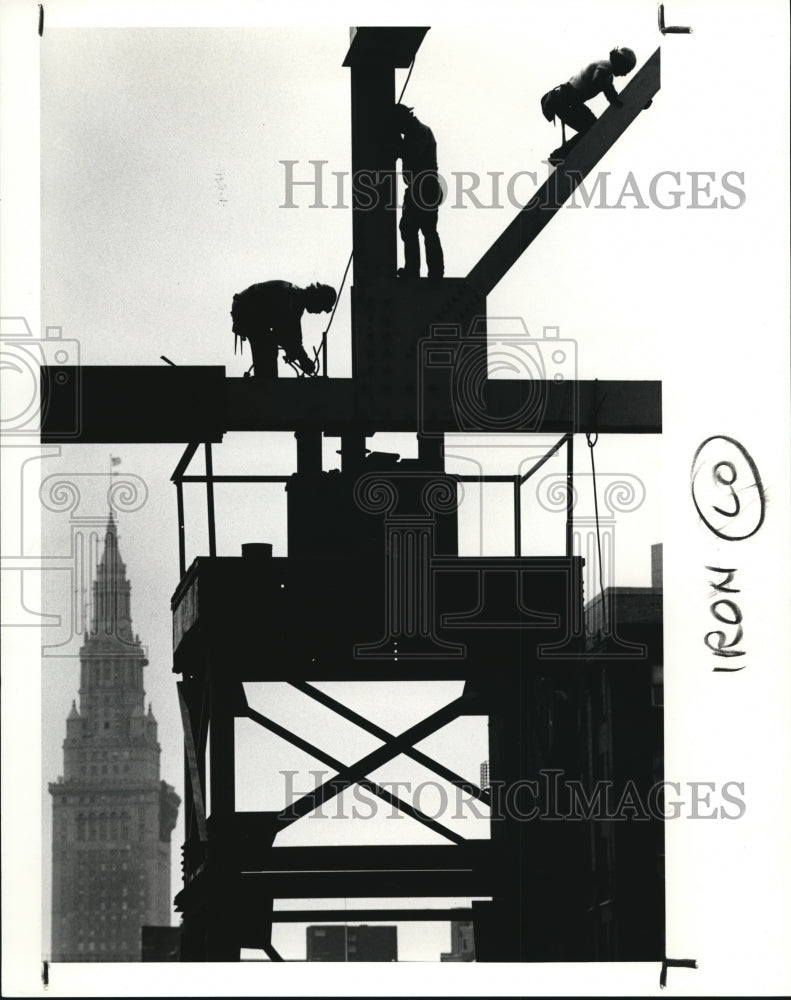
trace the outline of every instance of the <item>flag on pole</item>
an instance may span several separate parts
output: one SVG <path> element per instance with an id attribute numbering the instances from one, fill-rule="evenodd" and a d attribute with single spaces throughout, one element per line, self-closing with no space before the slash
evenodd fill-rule
<path id="1" fill-rule="evenodd" d="M 121 457 L 111 456 L 111 464 L 113 467 L 119 465 L 121 462 Z"/>

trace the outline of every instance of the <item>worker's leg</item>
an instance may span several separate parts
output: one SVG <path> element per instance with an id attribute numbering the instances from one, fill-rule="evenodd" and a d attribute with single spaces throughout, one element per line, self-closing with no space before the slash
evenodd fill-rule
<path id="1" fill-rule="evenodd" d="M 415 278 L 419 277 L 420 271 L 419 222 L 419 212 L 412 198 L 411 189 L 406 189 L 399 228 L 404 247 L 404 268 L 399 270 L 399 276 L 404 277 Z"/>
<path id="2" fill-rule="evenodd" d="M 438 213 L 435 209 L 433 212 L 424 212 L 421 228 L 424 235 L 426 258 L 429 278 L 434 279 L 442 278 L 444 274 L 444 256 L 439 236 L 437 231 Z"/>
<path id="3" fill-rule="evenodd" d="M 255 376 L 259 378 L 272 379 L 277 379 L 277 366 L 278 346 L 270 332 L 266 331 L 248 337 L 253 358 Z"/>
<path id="4" fill-rule="evenodd" d="M 596 121 L 596 117 L 590 109 L 582 102 L 569 104 L 558 112 L 558 117 L 563 123 L 576 131 L 579 136 L 583 135 Z"/>
<path id="5" fill-rule="evenodd" d="M 433 279 L 443 278 L 444 273 L 444 257 L 437 230 L 438 220 L 438 209 L 443 199 L 443 193 L 436 171 L 426 171 L 415 178 L 413 190 L 419 227 L 424 236 L 428 276 Z"/>
<path id="6" fill-rule="evenodd" d="M 570 102 L 557 111 L 557 115 L 563 124 L 575 129 L 576 133 L 550 154 L 548 160 L 551 164 L 559 165 L 577 144 L 590 127 L 595 123 L 596 117 L 590 109 L 582 102 Z"/>

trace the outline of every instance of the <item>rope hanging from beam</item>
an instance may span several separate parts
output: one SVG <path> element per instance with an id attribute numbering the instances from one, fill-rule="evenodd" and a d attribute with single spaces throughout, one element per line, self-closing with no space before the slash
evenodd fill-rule
<path id="1" fill-rule="evenodd" d="M 599 578 L 603 612 L 604 630 L 607 635 L 609 631 L 608 614 L 603 575 L 603 568 L 599 514 L 598 508 L 597 487 L 594 454 L 594 448 L 598 441 L 598 432 L 594 434 L 586 433 L 586 439 L 590 451 L 596 530 L 598 561 Z"/>

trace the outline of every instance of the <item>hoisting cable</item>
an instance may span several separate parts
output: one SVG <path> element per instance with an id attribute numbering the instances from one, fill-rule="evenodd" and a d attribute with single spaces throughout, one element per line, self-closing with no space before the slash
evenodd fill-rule
<path id="1" fill-rule="evenodd" d="M 333 320 L 340 301 L 340 297 L 350 268 L 353 257 L 353 250 L 349 256 L 333 309 L 326 328 L 323 334 L 319 347 L 314 350 L 314 358 L 315 370 L 314 377 L 319 374 L 319 355 L 324 349 L 327 336 L 332 325 Z M 326 370 L 323 374 L 326 376 Z"/>
<path id="2" fill-rule="evenodd" d="M 333 322 L 334 318 L 353 257 L 353 250 L 349 257 L 337 295 L 335 304 L 319 345 L 314 351 L 314 359 L 315 369 L 313 377 L 318 376 L 320 367 L 319 356 L 324 350 L 327 337 Z M 415 57 L 413 57 L 408 70 L 407 76 L 396 103 L 400 104 L 405 92 L 411 76 L 415 63 Z M 326 370 L 323 374 L 326 376 Z"/>
<path id="3" fill-rule="evenodd" d="M 400 104 L 407 86 L 409 82 L 415 63 L 415 57 L 413 57 L 409 67 L 408 73 L 400 94 L 397 102 L 396 103 Z"/>
<path id="4" fill-rule="evenodd" d="M 284 355 L 283 359 L 288 366 L 296 373 L 297 377 L 305 377 L 305 373 L 297 367 L 295 363 Z"/>
<path id="5" fill-rule="evenodd" d="M 608 609 L 605 595 L 600 528 L 597 493 L 596 473 L 594 455 L 594 448 L 598 440 L 598 432 L 593 435 L 586 432 L 586 438 L 590 453 L 591 462 L 597 545 L 600 590 L 601 592 L 605 635 L 609 635 Z"/>

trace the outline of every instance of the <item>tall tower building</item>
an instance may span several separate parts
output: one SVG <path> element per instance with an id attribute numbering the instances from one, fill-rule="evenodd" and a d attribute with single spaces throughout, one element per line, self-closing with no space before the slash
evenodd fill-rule
<path id="1" fill-rule="evenodd" d="M 176 822 L 180 800 L 172 787 L 160 779 L 157 725 L 150 703 L 146 712 L 142 670 L 147 664 L 138 636 L 132 632 L 129 584 L 118 546 L 117 526 L 111 512 L 95 580 L 90 632 L 80 651 L 79 709 L 75 701 L 67 718 L 63 776 L 48 786 L 53 804 L 52 961 L 140 961 L 142 925 L 169 925 L 171 921 L 170 837 Z"/>

